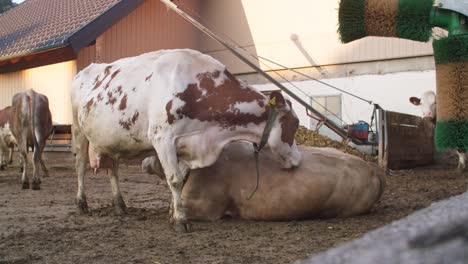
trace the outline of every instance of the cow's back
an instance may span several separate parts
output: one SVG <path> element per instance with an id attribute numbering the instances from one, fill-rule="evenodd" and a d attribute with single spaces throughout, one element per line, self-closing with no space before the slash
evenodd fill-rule
<path id="1" fill-rule="evenodd" d="M 33 110 L 35 126 L 36 130 L 40 130 L 42 136 L 41 140 L 45 141 L 49 136 L 52 131 L 53 127 L 52 115 L 50 110 L 48 98 L 44 95 L 35 93 L 34 99 L 35 101 L 33 106 L 34 108 Z"/>
<path id="2" fill-rule="evenodd" d="M 229 145 L 213 166 L 193 171 L 188 180 L 183 192 L 189 212 L 195 218 L 212 220 L 220 217 L 225 214 L 246 219 L 265 220 L 290 220 L 317 217 L 330 217 L 356 215 L 368 211 L 380 197 L 383 191 L 384 181 L 384 171 L 376 165 L 334 149 L 322 148 L 300 147 L 304 160 L 299 167 L 293 170 L 282 170 L 271 154 L 266 151 L 260 156 L 260 187 L 250 200 L 247 199 L 253 191 L 255 187 L 256 176 L 253 149 L 250 144 L 240 142 Z M 219 204 L 223 204 L 223 211 L 220 216 Z M 209 201 L 217 201 L 217 205 Z M 196 211 L 201 209 L 201 213 Z"/>
<path id="3" fill-rule="evenodd" d="M 47 97 L 32 90 L 18 93 L 13 96 L 12 101 L 12 105 L 10 115 L 10 125 L 13 135 L 17 138 L 21 137 L 21 133 L 28 133 L 28 144 L 33 144 L 31 137 L 32 137 L 32 124 L 34 128 L 42 138 L 36 139 L 44 143 L 52 130 L 52 118 Z"/>
<path id="4" fill-rule="evenodd" d="M 9 122 L 9 116 L 11 107 L 9 106 L 1 110 L 0 111 L 0 128 L 4 128 Z"/>
<path id="5" fill-rule="evenodd" d="M 10 128 L 9 119 L 11 108 L 10 106 L 9 106 L 1 110 L 0 110 L 0 147 L 4 149 L 1 150 L 6 151 L 7 146 L 8 147 L 13 147 L 14 142 L 15 142 L 13 137 L 12 136 Z"/>
<path id="6" fill-rule="evenodd" d="M 187 104 L 175 95 L 182 94 L 192 98 L 190 92 L 184 93 L 191 87 L 200 83 L 200 74 L 211 72 L 224 73 L 225 66 L 209 56 L 196 51 L 183 49 L 181 50 L 164 50 L 146 53 L 139 56 L 121 59 L 109 64 L 92 64 L 80 72 L 73 81 L 72 88 L 72 106 L 74 114 L 74 121 L 81 131 L 92 144 L 95 149 L 96 153 L 114 154 L 119 157 L 128 156 L 135 156 L 154 148 L 150 137 L 155 135 L 171 133 L 177 143 L 188 145 L 192 140 L 185 141 L 188 135 L 192 135 L 197 131 L 204 131 L 208 122 L 190 117 L 180 120 L 181 113 L 176 108 Z M 196 113 L 201 111 L 192 108 L 187 113 Z M 109 128 L 112 128 L 112 137 L 104 136 L 109 134 Z M 220 77 L 214 82 L 222 82 L 224 78 Z M 190 145 L 184 149 L 193 149 Z M 195 158 L 202 155 L 190 155 Z M 203 138 L 195 141 L 200 142 Z"/>

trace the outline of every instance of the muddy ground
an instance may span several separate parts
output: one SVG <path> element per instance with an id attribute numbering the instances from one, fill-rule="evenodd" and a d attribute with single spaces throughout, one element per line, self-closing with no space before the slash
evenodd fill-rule
<path id="1" fill-rule="evenodd" d="M 0 172 L 0 263 L 164 263 L 289 263 L 355 238 L 369 231 L 401 218 L 418 209 L 429 206 L 432 202 L 461 193 L 465 190 L 465 175 L 455 172 L 454 165 L 438 165 L 410 170 L 391 172 L 387 178 L 387 187 L 382 198 L 369 214 L 343 219 L 323 219 L 293 222 L 259 222 L 229 219 L 213 222 L 194 222 L 195 233 L 177 234 L 172 231 L 167 222 L 169 192 L 166 183 L 155 177 L 141 173 L 138 163 L 121 166 L 121 186 L 129 211 L 127 216 L 115 216 L 110 205 L 111 193 L 109 181 L 105 174 L 87 177 L 85 181 L 88 202 L 92 210 L 89 215 L 78 215 L 75 210 L 76 179 L 73 168 L 74 158 L 70 153 L 46 153 L 46 162 L 50 169 L 50 177 L 42 179 L 41 191 L 22 190 L 17 165 Z"/>

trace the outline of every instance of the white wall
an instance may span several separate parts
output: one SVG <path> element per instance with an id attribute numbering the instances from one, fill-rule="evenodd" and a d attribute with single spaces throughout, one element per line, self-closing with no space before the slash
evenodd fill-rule
<path id="1" fill-rule="evenodd" d="M 415 115 L 420 115 L 420 109 L 409 103 L 409 97 L 414 96 L 420 97 L 422 93 L 428 90 L 435 90 L 436 85 L 435 78 L 435 71 L 423 71 L 421 72 L 403 72 L 391 74 L 379 75 L 363 75 L 343 78 L 323 79 L 322 81 L 359 96 L 379 104 L 383 109 L 393 111 Z M 350 124 L 363 120 L 370 123 L 373 107 L 367 103 L 346 94 L 342 94 L 342 117 L 345 123 Z M 314 81 L 293 82 L 293 84 L 310 96 L 317 96 L 341 94 L 340 92 Z M 300 118 L 301 125 L 315 130 L 315 126 L 311 127 L 310 118 L 306 115 L 305 108 L 293 101 L 293 108 Z M 266 84 L 253 86 L 260 90 L 271 90 L 276 88 L 273 84 Z M 295 88 L 286 83 L 286 87 L 290 88 L 303 98 L 308 103 L 310 100 L 307 96 L 303 95 Z M 328 134 L 325 128 L 321 128 L 319 133 Z M 341 139 L 336 136 L 330 136 L 335 139 Z"/>
<path id="2" fill-rule="evenodd" d="M 260 0 L 203 0 L 202 9 L 200 15 L 208 26 L 220 34 L 228 36 L 247 49 L 252 52 L 292 68 L 307 67 L 314 65 L 332 65 L 348 63 L 423 56 L 433 54 L 431 43 L 426 43 L 394 38 L 387 38 L 369 37 L 346 44 L 341 44 L 337 33 L 339 0 L 296 0 L 282 1 Z M 234 57 L 231 53 L 209 38 L 204 36 L 201 40 L 202 51 L 212 55 L 226 65 L 234 73 L 240 73 L 253 72 L 250 68 Z M 279 68 L 271 65 L 274 70 Z M 269 69 L 260 65 L 265 70 Z"/>

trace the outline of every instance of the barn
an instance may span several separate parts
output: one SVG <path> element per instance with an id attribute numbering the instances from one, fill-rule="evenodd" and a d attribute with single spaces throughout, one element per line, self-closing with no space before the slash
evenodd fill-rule
<path id="1" fill-rule="evenodd" d="M 357 263 L 365 256 L 378 260 L 383 257 L 402 263 L 382 242 L 389 243 L 401 250 L 400 246 L 412 247 L 411 243 L 402 242 L 392 234 L 418 236 L 421 243 L 428 228 L 440 235 L 431 246 L 448 245 L 443 234 L 446 230 L 437 231 L 437 224 L 426 219 L 442 219 L 444 229 L 453 224 L 454 216 L 463 217 L 459 223 L 466 223 L 467 212 L 461 209 L 468 199 L 466 174 L 455 170 L 457 160 L 406 170 L 384 170 L 375 166 L 386 178 L 377 185 L 380 198 L 368 213 L 344 218 L 309 218 L 290 221 L 258 221 L 228 217 L 211 222 L 194 222 L 194 232 L 183 234 L 173 232 L 168 221 L 171 194 L 165 180 L 143 173 L 140 159 L 121 162 L 119 180 L 128 211 L 125 215 L 115 214 L 112 202 L 112 190 L 105 169 L 94 175 L 88 172 L 85 182 L 90 212 L 84 215 L 76 212 L 76 180 L 75 158 L 72 153 L 50 151 L 44 157 L 52 177 L 42 178 L 41 191 L 21 190 L 18 182 L 19 166 L 15 163 L 0 174 L 0 263 L 299 263 L 315 254 L 360 237 L 359 247 L 365 254 L 347 253 L 348 245 L 341 249 Z M 269 1 L 265 0 L 171 0 L 180 8 L 233 44 L 242 48 L 241 53 L 279 82 L 288 87 L 322 114 L 342 126 L 364 121 L 369 123 L 376 103 L 386 110 L 417 115 L 421 111 L 409 103 L 408 98 L 436 88 L 433 48 L 430 44 L 394 38 L 367 37 L 345 45 L 340 42 L 337 30 L 339 0 L 318 1 L 314 0 Z M 239 78 L 265 92 L 278 89 L 259 73 L 237 58 L 225 47 L 205 35 L 158 0 L 24 0 L 20 5 L 0 15 L 0 109 L 10 105 L 14 93 L 31 88 L 48 96 L 54 124 L 69 127 L 72 122 L 70 102 L 71 83 L 76 73 L 92 63 L 105 63 L 159 49 L 191 48 L 213 56 L 224 64 Z M 267 189 L 267 199 L 252 195 L 253 203 L 263 206 L 272 200 L 290 207 L 312 205 L 316 200 L 289 204 L 287 195 L 274 200 L 269 198 L 279 189 Z M 249 194 L 255 187 L 255 168 L 252 157 L 250 166 L 231 167 L 235 174 L 242 170 L 251 181 L 244 185 Z M 318 125 L 297 102 L 292 102 L 302 125 L 313 130 Z M 322 188 L 310 188 L 300 182 L 298 187 L 287 190 L 297 194 L 314 193 L 326 195 Z M 449 230 L 455 243 L 466 238 L 456 233 L 466 233 L 466 224 Z M 341 138 L 323 125 L 318 131 L 334 139 Z M 337 169 L 349 179 L 349 170 L 339 167 L 334 163 L 325 165 Z M 416 245 L 412 250 L 425 255 L 427 244 Z M 390 144 L 402 154 L 401 141 L 394 141 Z M 392 254 L 377 254 L 373 247 L 379 247 Z M 330 182 L 333 175 L 322 182 L 331 189 L 336 190 Z M 431 206 L 434 202 L 457 195 L 450 200 Z M 417 219 L 409 214 L 424 208 Z M 278 187 L 288 188 L 292 177 Z M 223 195 L 230 192 L 223 188 L 214 189 Z M 410 138 L 414 148 L 420 148 L 415 138 Z M 315 259 L 313 263 L 328 263 L 320 259 Z M 388 229 L 377 229 L 392 222 Z M 408 232 L 407 225 L 418 232 Z M 355 195 L 361 192 L 348 187 Z M 271 162 L 266 166 L 278 165 Z"/>
<path id="2" fill-rule="evenodd" d="M 387 110 L 418 114 L 417 110 L 408 103 L 408 97 L 435 89 L 434 61 L 430 44 L 398 39 L 368 38 L 345 45 L 340 43 L 336 30 L 338 0 L 326 2 L 295 0 L 286 5 L 264 1 L 236 1 L 220 0 L 186 1 L 174 1 L 183 9 L 202 21 L 212 29 L 227 36 L 254 55 L 263 57 L 295 70 L 300 73 L 289 72 L 276 65 L 253 59 L 264 71 L 280 74 L 290 81 L 305 100 L 341 125 L 354 123 L 363 120 L 369 122 L 372 111 L 371 105 L 343 92 L 326 86 L 300 74 L 319 79 L 350 93 L 377 103 Z M 12 95 L 19 91 L 32 88 L 47 95 L 50 99 L 54 122 L 60 124 L 71 124 L 71 114 L 69 98 L 71 80 L 76 73 L 93 62 L 108 62 L 154 50 L 173 48 L 192 48 L 214 56 L 241 78 L 260 89 L 271 90 L 275 87 L 220 45 L 201 33 L 191 25 L 166 8 L 159 0 L 104 0 L 92 1 L 28 0 L 0 16 L 0 109 L 9 105 Z M 296 106 L 302 124 L 310 128 L 315 128 L 314 120 L 308 118 L 303 108 Z M 335 135 L 322 128 L 322 132 L 336 139 Z M 284 82 L 277 74 L 271 75 Z M 269 12 L 264 12 L 266 4 Z"/>

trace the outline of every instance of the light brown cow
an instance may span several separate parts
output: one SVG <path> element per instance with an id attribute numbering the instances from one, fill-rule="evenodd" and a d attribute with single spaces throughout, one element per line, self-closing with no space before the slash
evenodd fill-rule
<path id="1" fill-rule="evenodd" d="M 42 153 L 47 139 L 52 129 L 52 119 L 47 97 L 32 90 L 27 91 L 18 93 L 13 96 L 10 118 L 10 127 L 13 134 L 17 141 L 19 151 L 23 166 L 22 183 L 22 189 L 29 189 L 29 180 L 27 176 L 27 156 L 28 146 L 33 146 L 33 169 L 32 190 L 40 190 L 40 182 L 39 164 L 42 166 L 45 176 L 49 175 L 42 159 Z"/>
<path id="2" fill-rule="evenodd" d="M 380 167 L 356 157 L 331 148 L 316 148 L 299 146 L 303 156 L 304 162 L 294 170 L 282 170 L 270 153 L 262 153 L 260 157 L 260 181 L 258 190 L 249 201 L 248 198 L 255 188 L 256 172 L 252 146 L 244 142 L 237 142 L 228 146 L 214 165 L 209 167 L 191 171 L 182 193 L 183 204 L 187 209 L 187 216 L 193 220 L 217 220 L 226 215 L 239 218 L 258 220 L 296 220 L 317 217 L 343 217 L 366 213 L 380 197 L 384 189 L 385 173 Z M 142 171 L 159 175 L 164 175 L 155 155 L 142 161 Z"/>
<path id="3" fill-rule="evenodd" d="M 11 164 L 13 160 L 13 150 L 16 143 L 15 139 L 12 134 L 10 129 L 9 120 L 9 116 L 11 107 L 9 106 L 0 111 L 0 171 L 6 168 L 7 164 Z M 9 152 L 8 160 L 6 153 Z"/>

